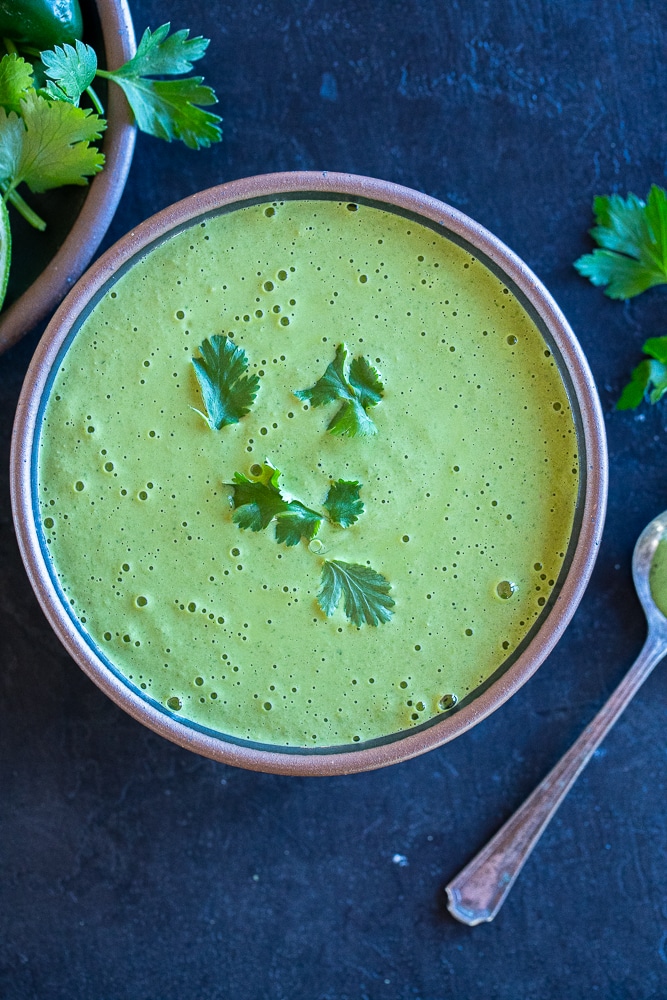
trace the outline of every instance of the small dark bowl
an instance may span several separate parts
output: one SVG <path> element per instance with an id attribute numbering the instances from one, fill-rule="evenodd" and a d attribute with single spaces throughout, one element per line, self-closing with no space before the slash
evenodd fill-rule
<path id="1" fill-rule="evenodd" d="M 607 465 L 604 424 L 593 379 L 583 353 L 559 308 L 531 270 L 494 236 L 460 212 L 432 198 L 388 182 L 345 174 L 297 172 L 246 178 L 203 191 L 165 209 L 128 234 L 95 263 L 56 313 L 35 354 L 19 402 L 13 438 L 11 480 L 14 517 L 21 552 L 34 590 L 52 626 L 68 651 L 89 677 L 124 710 L 151 729 L 182 746 L 219 761 L 256 770 L 299 775 L 329 775 L 369 770 L 404 760 L 450 741 L 496 710 L 535 672 L 559 639 L 581 599 L 593 567 L 602 532 L 606 507 Z M 99 294 L 151 245 L 210 213 L 256 199 L 293 194 L 367 199 L 375 204 L 406 213 L 465 245 L 510 286 L 548 339 L 570 397 L 577 431 L 582 483 L 567 558 L 559 588 L 515 658 L 455 710 L 431 725 L 357 747 L 323 748 L 315 752 L 288 751 L 253 743 L 244 743 L 184 722 L 142 697 L 98 656 L 68 613 L 67 604 L 55 584 L 40 541 L 35 492 L 36 443 L 39 437 L 41 400 L 49 392 L 50 377 L 64 342 Z"/>
<path id="2" fill-rule="evenodd" d="M 68 186 L 28 197 L 29 202 L 48 224 L 43 234 L 30 226 L 10 207 L 13 246 L 12 265 L 5 307 L 0 315 L 0 354 L 13 345 L 56 307 L 88 265 L 105 234 L 121 197 L 131 164 L 136 131 L 130 110 L 119 88 L 99 85 L 99 90 L 105 109 L 108 127 L 103 137 L 101 148 L 106 158 L 105 168 L 86 186 Z M 117 68 L 133 56 L 136 47 L 132 21 L 127 0 L 89 0 L 82 4 L 85 24 L 85 40 L 95 48 L 102 64 L 108 68 Z"/>

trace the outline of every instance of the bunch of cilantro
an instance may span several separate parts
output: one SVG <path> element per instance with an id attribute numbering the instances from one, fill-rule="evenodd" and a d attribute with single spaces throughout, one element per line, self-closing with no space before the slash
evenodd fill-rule
<path id="1" fill-rule="evenodd" d="M 614 299 L 627 300 L 655 286 L 667 283 L 667 194 L 663 188 L 653 184 L 645 201 L 630 192 L 626 199 L 617 194 L 597 197 L 594 202 L 596 226 L 590 231 L 599 248 L 585 255 L 575 262 L 576 269 L 594 284 L 603 287 L 607 295 Z M 617 403 L 617 409 L 634 409 L 644 401 L 655 404 L 667 393 L 667 336 L 649 338 L 643 345 L 643 352 L 648 356 L 634 370 Z"/>
<path id="2" fill-rule="evenodd" d="M 106 128 L 103 109 L 91 85 L 96 77 L 111 81 L 122 88 L 140 130 L 168 141 L 179 140 L 192 149 L 207 147 L 221 138 L 220 118 L 206 109 L 217 101 L 214 91 L 197 76 L 183 77 L 204 54 L 210 41 L 202 37 L 189 38 L 188 29 L 171 33 L 168 22 L 153 32 L 146 28 L 134 57 L 115 71 L 99 69 L 95 49 L 79 40 L 40 53 L 36 64 L 23 57 L 7 39 L 7 53 L 0 61 L 0 276 L 0 308 L 5 296 L 11 251 L 10 219 L 7 210 L 8 202 L 33 226 L 42 231 L 46 225 L 27 203 L 18 189 L 24 184 L 34 194 L 69 184 L 83 185 L 104 167 L 104 156 L 95 145 Z M 84 94 L 94 108 L 79 106 Z"/>

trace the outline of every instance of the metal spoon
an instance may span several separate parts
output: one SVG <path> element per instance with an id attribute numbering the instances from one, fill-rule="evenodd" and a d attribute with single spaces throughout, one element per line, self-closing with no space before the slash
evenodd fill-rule
<path id="1" fill-rule="evenodd" d="M 449 911 L 457 919 L 471 926 L 494 919 L 527 859 L 556 810 L 595 751 L 647 677 L 667 652 L 667 619 L 655 604 L 649 585 L 649 571 L 659 542 L 667 533 L 667 510 L 649 523 L 638 539 L 633 553 L 632 568 L 635 587 L 647 618 L 648 634 L 642 650 L 633 665 L 605 704 L 569 750 L 522 805 L 491 840 L 446 887 Z"/>

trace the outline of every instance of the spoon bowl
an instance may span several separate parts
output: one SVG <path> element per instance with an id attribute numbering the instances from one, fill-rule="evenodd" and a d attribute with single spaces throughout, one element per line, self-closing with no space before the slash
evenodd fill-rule
<path id="1" fill-rule="evenodd" d="M 662 635 L 667 648 L 667 619 L 656 603 L 650 585 L 650 572 L 658 545 L 663 538 L 667 536 L 667 510 L 652 520 L 642 532 L 637 541 L 634 549 L 632 561 L 632 571 L 635 588 L 647 619 L 649 634 Z"/>

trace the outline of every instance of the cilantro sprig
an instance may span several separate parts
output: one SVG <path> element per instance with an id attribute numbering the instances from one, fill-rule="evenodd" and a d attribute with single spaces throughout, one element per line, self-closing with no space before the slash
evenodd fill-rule
<path id="1" fill-rule="evenodd" d="M 221 138 L 220 117 L 202 108 L 216 104 L 217 100 L 214 90 L 204 85 L 202 76 L 188 77 L 176 80 L 162 80 L 155 77 L 176 76 L 192 71 L 194 62 L 202 58 L 210 41 L 200 36 L 190 39 L 188 30 L 180 30 L 169 36 L 170 24 L 166 22 L 154 32 L 147 28 L 132 59 L 115 71 L 97 71 L 97 75 L 115 82 L 124 92 L 140 130 L 169 141 L 180 140 L 193 149 L 209 146 Z"/>
<path id="2" fill-rule="evenodd" d="M 339 480 L 331 484 L 323 504 L 329 517 L 308 507 L 285 492 L 280 485 L 280 472 L 267 461 L 252 480 L 236 471 L 233 483 L 223 484 L 232 491 L 233 521 L 239 528 L 257 532 L 266 529 L 274 522 L 276 541 L 293 547 L 303 540 L 309 542 L 314 539 L 325 519 L 335 526 L 346 528 L 354 524 L 364 512 L 364 505 L 359 496 L 361 485 L 356 481 Z M 394 601 L 388 596 L 392 585 L 379 573 L 367 565 L 349 563 L 338 560 L 323 560 L 318 602 L 324 614 L 330 617 L 338 606 L 342 597 L 345 614 L 357 628 L 364 624 L 374 626 L 391 620 Z"/>
<path id="3" fill-rule="evenodd" d="M 78 40 L 74 46 L 67 44 L 41 55 L 48 81 L 46 89 L 51 97 L 77 104 L 96 76 L 113 81 L 123 90 L 140 130 L 168 141 L 180 140 L 193 149 L 209 146 L 221 138 L 220 117 L 203 109 L 218 102 L 214 91 L 204 84 L 201 76 L 165 80 L 161 77 L 179 77 L 193 70 L 193 63 L 203 57 L 210 41 L 202 37 L 189 38 L 189 31 L 185 29 L 170 34 L 170 23 L 165 23 L 153 32 L 147 27 L 140 41 L 135 56 L 117 70 L 99 70 L 94 49 Z"/>
<path id="4" fill-rule="evenodd" d="M 359 496 L 361 485 L 356 481 L 339 480 L 331 485 L 323 504 L 329 517 L 308 507 L 285 491 L 279 483 L 281 472 L 266 461 L 252 480 L 239 472 L 235 473 L 233 483 L 223 484 L 232 490 L 233 520 L 240 528 L 255 531 L 265 530 L 275 519 L 275 539 L 289 546 L 297 545 L 301 539 L 312 540 L 318 532 L 323 520 L 327 519 L 332 524 L 345 528 L 355 523 L 364 512 L 364 505 Z"/>
<path id="5" fill-rule="evenodd" d="M 641 350 L 650 357 L 640 362 L 635 368 L 631 374 L 630 382 L 625 386 L 617 404 L 618 410 L 636 409 L 645 399 L 651 404 L 657 404 L 667 392 L 667 336 L 648 338 Z"/>
<path id="6" fill-rule="evenodd" d="M 667 194 L 663 188 L 653 184 L 645 202 L 631 192 L 626 199 L 617 194 L 595 197 L 594 210 L 597 224 L 590 232 L 600 248 L 579 258 L 574 265 L 579 273 L 590 279 L 593 284 L 604 287 L 606 295 L 614 299 L 629 299 L 656 285 L 667 283 Z"/>
<path id="7" fill-rule="evenodd" d="M 626 199 L 617 194 L 595 197 L 594 210 L 597 224 L 590 232 L 600 248 L 578 259 L 573 266 L 596 285 L 602 286 L 609 297 L 624 300 L 638 295 L 654 286 L 667 283 L 667 191 L 653 184 L 645 201 L 630 192 Z M 635 409 L 645 400 L 652 404 L 658 403 L 667 392 L 667 336 L 650 338 L 643 344 L 643 352 L 648 356 L 635 367 L 616 405 L 619 410 Z"/>
<path id="8" fill-rule="evenodd" d="M 297 398 L 309 401 L 314 408 L 333 402 L 340 401 L 341 405 L 326 429 L 333 434 L 349 436 L 377 434 L 377 428 L 367 411 L 379 403 L 383 396 L 384 388 L 377 371 L 363 356 L 357 356 L 348 365 L 347 360 L 348 351 L 345 343 L 336 348 L 335 358 L 327 367 L 323 376 L 311 387 L 294 393 Z"/>
<path id="9" fill-rule="evenodd" d="M 259 389 L 260 381 L 256 374 L 246 374 L 249 364 L 245 351 L 224 334 L 216 334 L 199 345 L 200 357 L 191 358 L 202 393 L 206 414 L 193 407 L 214 430 L 219 430 L 224 426 L 236 423 L 249 412 Z"/>
<path id="10" fill-rule="evenodd" d="M 239 472 L 235 472 L 233 484 L 224 484 L 233 490 L 232 500 L 234 508 L 232 519 L 241 529 L 247 529 L 256 532 L 266 529 L 275 520 L 275 536 L 277 541 L 288 546 L 298 545 L 302 538 L 308 541 L 312 540 L 320 529 L 322 515 L 283 493 L 279 485 L 280 471 L 265 462 L 258 478 L 251 480 Z"/>

